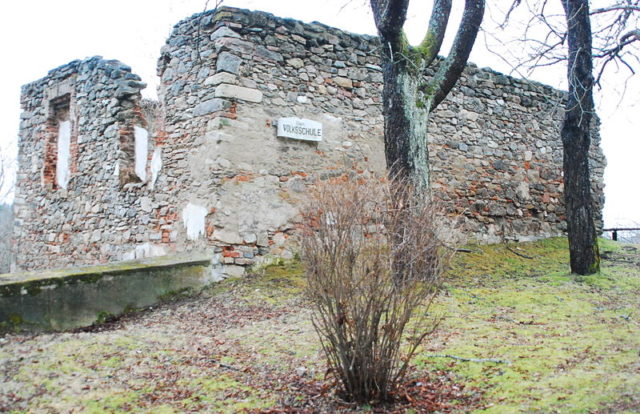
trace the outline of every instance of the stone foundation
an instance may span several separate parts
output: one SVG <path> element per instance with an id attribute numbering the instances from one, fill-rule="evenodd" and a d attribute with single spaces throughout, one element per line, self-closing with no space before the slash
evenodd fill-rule
<path id="1" fill-rule="evenodd" d="M 95 323 L 101 323 L 128 312 L 155 304 L 176 296 L 197 293 L 211 283 L 220 279 L 220 275 L 211 269 L 209 256 L 192 255 L 188 257 L 162 257 L 98 266 L 0 275 L 0 333 L 23 331 L 50 331 L 65 330 L 89 326 Z"/>

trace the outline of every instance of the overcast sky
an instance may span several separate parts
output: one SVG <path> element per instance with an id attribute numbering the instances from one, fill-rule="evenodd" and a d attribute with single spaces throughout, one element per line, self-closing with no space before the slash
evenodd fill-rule
<path id="1" fill-rule="evenodd" d="M 3 63 L 0 67 L 0 148 L 4 154 L 15 155 L 20 110 L 19 106 L 20 86 L 45 76 L 48 70 L 74 60 L 96 55 L 119 60 L 131 66 L 149 85 L 143 94 L 153 99 L 158 81 L 156 77 L 156 62 L 160 50 L 175 23 L 204 9 L 206 1 L 200 0 L 32 0 L 12 1 L 0 1 L 0 37 L 2 44 Z M 606 93 L 600 93 L 596 98 L 602 125 L 603 148 L 607 157 L 605 220 L 607 226 L 635 223 L 640 223 L 640 82 L 636 76 L 627 81 L 627 75 L 611 76 L 612 81 L 606 85 Z M 327 0 L 320 2 L 297 0 L 227 0 L 224 5 L 267 11 L 282 17 L 291 17 L 308 22 L 317 21 L 357 33 L 376 34 L 371 14 L 363 0 Z M 420 40 L 429 12 L 426 1 L 412 0 L 406 28 L 410 41 L 416 43 Z M 484 37 L 481 32 L 470 60 L 482 67 L 488 66 L 500 71 L 509 72 L 510 68 L 496 56 L 486 51 Z M 563 87 L 565 69 L 560 67 L 537 72 L 532 77 L 557 87 Z M 459 16 L 463 1 L 454 0 L 454 15 Z M 491 27 L 491 19 L 497 13 L 490 11 L 485 15 L 486 27 Z M 626 81 L 627 93 L 620 99 Z M 210 0 L 209 6 L 213 5 L 215 0 Z"/>

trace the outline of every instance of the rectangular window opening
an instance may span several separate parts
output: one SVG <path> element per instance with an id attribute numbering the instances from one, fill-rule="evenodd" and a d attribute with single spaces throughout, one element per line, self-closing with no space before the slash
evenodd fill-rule
<path id="1" fill-rule="evenodd" d="M 136 174 L 142 182 L 146 182 L 146 173 L 148 153 L 148 130 L 140 126 L 134 126 L 135 148 L 135 170 Z"/>
<path id="2" fill-rule="evenodd" d="M 47 121 L 47 141 L 45 147 L 45 154 L 43 176 L 45 184 L 49 184 L 54 188 L 60 187 L 66 189 L 68 185 L 70 177 L 72 134 L 72 124 L 70 118 L 70 95 L 67 94 L 51 100 L 50 103 L 49 117 Z"/>

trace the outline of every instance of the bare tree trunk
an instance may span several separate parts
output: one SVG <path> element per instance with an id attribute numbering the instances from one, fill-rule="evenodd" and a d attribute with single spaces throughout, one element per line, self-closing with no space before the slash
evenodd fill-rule
<path id="1" fill-rule="evenodd" d="M 456 83 L 465 67 L 481 23 L 484 11 L 484 0 L 465 0 L 465 9 L 452 47 L 447 57 L 439 61 L 433 77 L 427 78 L 424 73 L 436 60 L 446 32 L 452 0 L 435 0 L 425 37 L 418 47 L 409 46 L 402 29 L 405 21 L 409 0 L 370 0 L 381 43 L 382 51 L 384 85 L 383 102 L 385 125 L 384 131 L 386 160 L 390 176 L 405 183 L 410 181 L 417 191 L 426 191 L 429 187 L 429 170 L 427 128 L 430 112 L 436 108 Z"/>
<path id="2" fill-rule="evenodd" d="M 590 128 L 594 107 L 592 91 L 593 86 L 592 49 L 592 38 L 589 14 L 588 0 L 562 0 L 567 20 L 569 57 L 568 71 L 569 94 L 561 134 L 564 152 L 563 160 L 564 178 L 564 190 L 570 254 L 571 272 L 583 275 L 598 273 L 600 266 L 600 258 L 593 215 L 589 166 Z"/>
<path id="3" fill-rule="evenodd" d="M 407 62 L 393 62 L 393 58 L 385 56 L 383 69 L 384 83 L 383 101 L 385 117 L 384 124 L 385 156 L 391 178 L 407 182 L 411 180 L 417 189 L 426 190 L 429 186 L 429 171 L 427 139 L 428 108 L 424 103 L 420 104 L 419 100 L 418 78 L 407 69 Z"/>

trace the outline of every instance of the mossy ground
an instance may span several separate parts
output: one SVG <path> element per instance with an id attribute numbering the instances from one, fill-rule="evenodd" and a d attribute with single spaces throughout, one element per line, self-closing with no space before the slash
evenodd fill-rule
<path id="1" fill-rule="evenodd" d="M 301 264 L 294 262 L 271 266 L 243 279 L 228 280 L 216 285 L 199 297 L 179 300 L 149 311 L 129 316 L 100 330 L 31 336 L 11 335 L 0 339 L 0 412 L 145 412 L 164 413 L 193 411 L 216 412 L 252 412 L 287 407 L 313 412 L 370 411 L 370 407 L 359 408 L 341 404 L 323 387 L 326 370 L 310 319 L 310 308 L 301 296 L 305 285 Z M 472 407 L 458 406 L 459 411 L 498 413 L 529 412 L 640 412 L 640 251 L 602 240 L 603 267 L 602 274 L 581 278 L 569 274 L 566 239 L 551 239 L 540 242 L 508 245 L 470 246 L 471 253 L 459 253 L 447 277 L 445 287 L 432 310 L 445 316 L 437 332 L 417 355 L 412 375 L 427 377 L 445 371 L 481 397 L 481 404 Z"/>
<path id="2" fill-rule="evenodd" d="M 459 255 L 450 274 L 446 296 L 442 295 L 436 306 L 446 316 L 438 332 L 417 359 L 418 366 L 449 370 L 485 390 L 486 413 L 537 412 L 638 412 L 640 407 L 640 255 L 632 249 L 624 250 L 616 243 L 600 241 L 605 258 L 601 274 L 584 277 L 571 275 L 568 268 L 567 243 L 565 239 L 548 239 L 540 242 L 508 245 L 474 246 L 475 253 Z M 432 355 L 451 355 L 466 358 L 503 360 L 510 363 L 472 362 Z"/>

